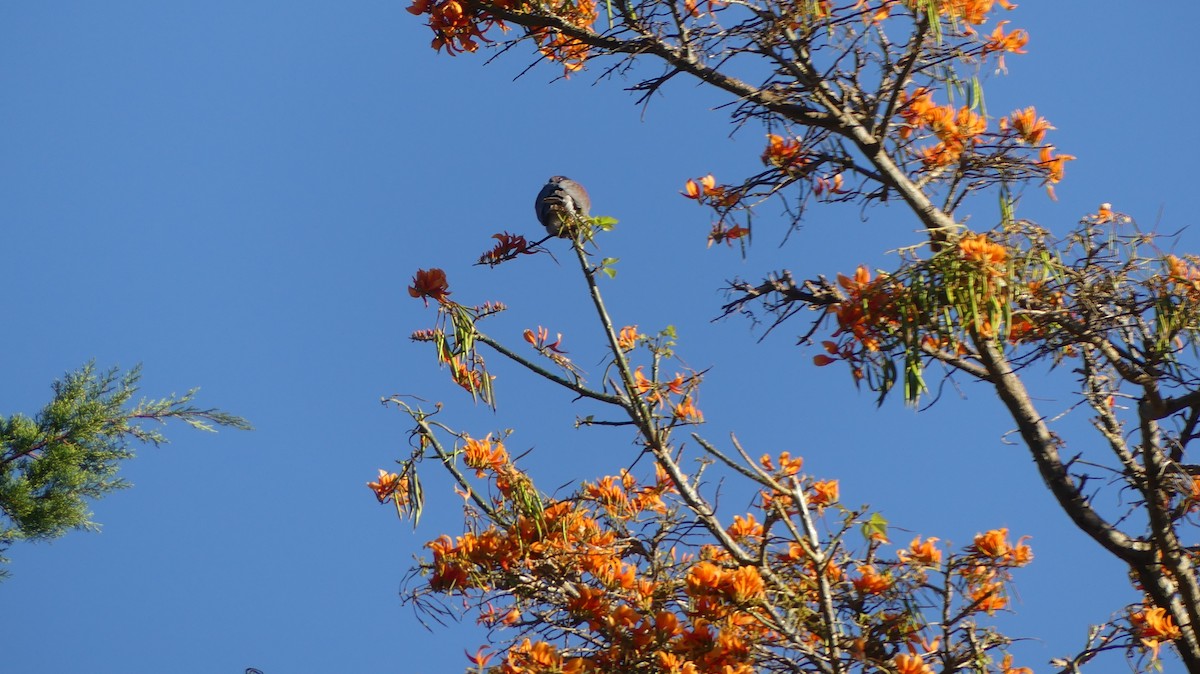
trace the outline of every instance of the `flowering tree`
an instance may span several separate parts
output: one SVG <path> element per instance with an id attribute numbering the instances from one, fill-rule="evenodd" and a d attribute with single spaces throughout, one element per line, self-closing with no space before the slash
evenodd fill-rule
<path id="1" fill-rule="evenodd" d="M 381 502 L 392 502 L 402 515 L 419 516 L 422 500 L 418 464 L 434 458 L 451 474 L 468 506 L 464 534 L 430 541 L 431 555 L 413 579 L 411 600 L 433 613 L 467 605 L 483 625 L 515 633 L 498 655 L 479 650 L 471 659 L 478 670 L 508 674 L 629 672 L 702 673 L 893 671 L 914 674 L 943 670 L 1020 674 L 1005 649 L 1012 641 L 997 629 L 990 616 L 1008 606 L 1011 571 L 1032 561 L 1031 549 L 1004 529 L 987 530 L 961 551 L 940 546 L 936 537 L 917 537 L 899 552 L 888 548 L 887 523 L 879 515 L 842 505 L 837 482 L 802 473 L 803 460 L 786 452 L 754 458 L 735 438 L 725 450 L 690 430 L 704 418 L 696 403 L 703 374 L 674 366 L 674 331 L 643 334 L 636 326 L 614 327 L 597 283 L 606 266 L 590 249 L 602 220 L 576 219 L 571 243 L 608 345 L 603 377 L 589 383 L 544 328 L 525 331 L 527 357 L 484 332 L 480 323 L 504 308 L 495 302 L 470 307 L 452 300 L 443 270 L 418 270 L 409 293 L 437 303 L 437 325 L 414 333 L 414 339 L 434 344 L 436 356 L 460 386 L 484 400 L 491 400 L 491 379 L 479 350 L 489 350 L 601 408 L 578 423 L 628 426 L 652 467 L 642 476 L 628 469 L 581 484 L 567 497 L 552 497 L 538 490 L 533 475 L 509 455 L 502 437 L 476 437 L 439 422 L 437 410 L 424 410 L 399 397 L 389 399 L 413 418 L 412 453 L 395 473 L 383 470 L 370 486 Z M 682 449 L 681 435 L 693 439 L 705 456 L 752 485 L 755 493 L 746 509 L 729 515 L 717 512 L 715 492 Z M 518 237 L 500 237 L 499 245 L 483 257 L 491 262 L 538 250 Z"/>
<path id="2" fill-rule="evenodd" d="M 984 110 L 980 74 L 1022 52 L 1028 36 L 991 16 L 1005 0 L 729 0 L 501 1 L 418 0 L 409 11 L 428 16 L 436 49 L 467 53 L 494 39 L 506 47 L 525 40 L 570 75 L 597 61 L 616 69 L 633 61 L 659 63 L 663 70 L 633 87 L 648 97 L 674 76 L 691 76 L 735 98 L 734 123 L 757 122 L 767 130 L 762 172 L 722 184 L 712 175 L 686 181 L 684 195 L 713 211 L 709 243 L 747 243 L 754 209 L 770 198 L 781 202 L 794 226 L 812 203 L 902 201 L 925 231 L 891 271 L 802 280 L 787 271 L 733 284 L 726 314 L 767 315 L 776 325 L 815 308 L 806 338 L 821 335 L 816 365 L 846 364 L 856 384 L 915 402 L 927 391 L 928 370 L 983 381 L 1009 413 L 1045 484 L 1074 524 L 1127 567 L 1144 600 L 1090 633 L 1086 649 L 1055 664 L 1072 672 L 1105 650 L 1124 651 L 1135 668 L 1156 667 L 1164 644 L 1192 671 L 1200 671 L 1200 588 L 1196 575 L 1195 511 L 1200 507 L 1200 471 L 1187 458 L 1200 416 L 1194 357 L 1200 302 L 1200 259 L 1162 254 L 1154 239 L 1106 204 L 1062 238 L 1015 216 L 1015 194 L 1031 182 L 1052 191 L 1070 158 L 1046 142 L 1051 125 L 1030 106 L 995 119 Z M 693 435 L 705 452 L 759 490 L 748 512 L 720 519 L 697 473 L 682 468 L 676 435 L 703 419 L 695 404 L 701 373 L 668 374 L 674 336 L 613 327 L 594 280 L 606 265 L 594 251 L 603 220 L 579 220 L 572 244 L 609 343 L 609 377 L 589 385 L 542 330 L 525 335 L 542 360 L 524 358 L 478 328 L 500 305 L 465 306 L 452 301 L 442 270 L 419 271 L 409 292 L 437 303 L 440 323 L 413 337 L 430 342 L 459 385 L 489 401 L 492 383 L 479 350 L 491 350 L 585 398 L 611 408 L 655 461 L 655 476 L 621 474 L 583 485 L 571 499 L 550 499 L 506 455 L 502 438 L 473 438 L 396 399 L 415 419 L 414 452 L 397 473 L 384 472 L 371 488 L 407 513 L 419 514 L 418 459 L 437 456 L 475 506 L 466 535 L 432 543 L 427 586 L 416 595 L 460 594 L 473 599 L 486 624 L 522 630 L 493 669 L 506 672 L 595 671 L 1017 671 L 1001 652 L 1008 640 L 982 617 L 1003 607 L 1010 570 L 1029 561 L 1029 549 L 1000 530 L 984 533 L 965 550 L 951 552 L 921 538 L 893 557 L 885 554 L 883 520 L 840 505 L 833 483 L 804 475 L 792 456 L 753 458 L 736 443 L 728 451 Z M 1075 440 L 1054 428 L 1030 391 L 1038 365 L 1069 363 L 1055 372 L 1069 377 L 1099 436 Z M 1000 203 L 992 232 L 964 227 L 963 208 L 981 193 Z M 540 249 L 506 233 L 482 261 L 497 264 Z M 850 545 L 854 527 L 866 534 L 861 545 Z"/>

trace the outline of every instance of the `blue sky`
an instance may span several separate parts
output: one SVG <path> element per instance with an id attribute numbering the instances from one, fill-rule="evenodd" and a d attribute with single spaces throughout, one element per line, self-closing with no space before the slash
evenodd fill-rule
<path id="1" fill-rule="evenodd" d="M 1075 532 L 1052 504 L 1023 449 L 1000 440 L 1008 426 L 985 390 L 970 385 L 920 414 L 893 403 L 878 411 L 839 368 L 814 369 L 810 351 L 793 347 L 797 324 L 759 343 L 745 321 L 714 322 L 726 278 L 788 267 L 803 275 L 889 264 L 881 252 L 913 240 L 904 210 L 814 208 L 804 231 L 779 248 L 783 230 L 763 211 L 750 255 L 704 246 L 708 214 L 677 194 L 685 179 L 712 171 L 730 181 L 756 168 L 763 136 L 749 128 L 731 139 L 722 97 L 679 80 L 641 110 L 618 78 L 598 81 L 587 72 L 558 82 L 559 68 L 542 66 L 516 79 L 533 57 L 518 49 L 485 67 L 486 54 L 446 57 L 430 50 L 428 30 L 398 2 L 210 2 L 9 3 L 0 12 L 0 216 L 5 329 L 0 337 L 0 413 L 33 412 L 48 399 L 51 380 L 93 359 L 101 366 L 144 364 L 143 393 L 154 398 L 200 385 L 200 401 L 250 418 L 257 431 L 211 435 L 168 427 L 172 445 L 144 449 L 122 474 L 136 485 L 94 505 L 102 534 L 74 533 L 54 543 L 11 549 L 13 577 L 0 585 L 0 603 L 10 617 L 4 660 L 12 672 L 242 672 L 459 672 L 482 639 L 470 626 L 426 632 L 396 591 L 424 541 L 461 530 L 460 505 L 429 469 L 428 511 L 416 534 L 376 504 L 363 483 L 406 451 L 405 418 L 379 405 L 380 396 L 405 392 L 448 403 L 446 419 L 477 435 L 508 427 L 544 489 L 618 470 L 635 456 L 627 435 L 571 428 L 580 405 L 507 367 L 498 369 L 499 413 L 472 404 L 407 336 L 434 318 L 404 290 L 417 267 L 445 267 L 458 301 L 502 300 L 512 308 L 489 329 L 508 340 L 539 324 L 564 333 L 570 354 L 587 369 L 599 361 L 598 343 L 579 280 L 544 255 L 493 270 L 468 267 L 498 230 L 535 234 L 532 198 L 550 174 L 568 174 L 589 187 L 595 212 L 621 219 L 604 252 L 622 260 L 606 297 L 619 323 L 679 327 L 682 356 L 695 368 L 713 367 L 701 399 L 713 440 L 734 431 L 752 451 L 802 453 L 812 474 L 841 479 L 844 501 L 871 504 L 897 525 L 964 544 L 978 531 L 998 525 L 1032 537 L 1036 563 L 1018 577 L 1018 614 L 1003 623 L 1011 634 L 1029 635 L 1024 664 L 1037 665 L 1082 643 L 1083 630 L 1131 598 L 1121 569 Z M 988 82 L 988 109 L 997 115 L 1032 103 L 1058 127 L 1051 139 L 1074 156 L 1055 203 L 1031 188 L 1020 212 L 1060 232 L 1103 201 L 1164 232 L 1193 225 L 1194 179 L 1186 161 L 1195 96 L 1190 24 L 1111 0 L 1086 4 L 1027 2 L 1004 18 L 1030 31 L 1029 55 L 1008 57 L 1010 75 Z M 1195 231 L 1186 230 L 1179 250 L 1200 251 Z M 985 228 L 995 214 L 981 206 L 971 224 Z"/>

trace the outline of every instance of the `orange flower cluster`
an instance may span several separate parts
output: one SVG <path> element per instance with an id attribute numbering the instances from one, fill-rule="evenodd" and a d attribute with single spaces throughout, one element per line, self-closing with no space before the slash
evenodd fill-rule
<path id="1" fill-rule="evenodd" d="M 895 324 L 894 298 L 893 294 L 895 290 L 883 277 L 873 280 L 869 271 L 865 266 L 859 266 L 853 278 L 838 274 L 838 283 L 847 292 L 847 299 L 830 307 L 837 317 L 838 328 L 833 337 L 846 334 L 868 351 L 875 351 L 879 349 L 882 331 Z M 831 341 L 825 348 L 832 355 L 849 358 L 858 350 L 849 345 L 839 347 Z M 813 360 L 819 365 L 828 364 L 831 360 Z"/>
<path id="2" fill-rule="evenodd" d="M 1042 145 L 1047 131 L 1055 129 L 1044 117 L 1039 117 L 1034 107 L 1030 106 L 1021 110 L 1012 111 L 1009 116 L 1000 118 L 998 126 L 1001 132 L 1006 132 L 1014 135 L 1017 141 L 1032 146 Z M 1043 182 L 1050 196 L 1054 199 L 1054 191 L 1052 185 L 1062 181 L 1066 162 L 1076 159 L 1071 155 L 1054 155 L 1055 146 L 1042 146 L 1036 164 L 1044 174 Z"/>
<path id="3" fill-rule="evenodd" d="M 407 8 L 408 13 L 418 15 L 429 14 L 429 26 L 433 31 L 435 36 L 431 46 L 438 51 L 445 48 L 448 54 L 453 55 L 460 52 L 476 52 L 479 46 L 477 40 L 491 42 L 483 35 L 495 25 L 506 31 L 507 28 L 503 22 L 483 12 L 469 12 L 459 0 L 413 0 L 413 4 Z M 505 6 L 510 3 L 502 1 L 495 4 Z"/>
<path id="4" fill-rule="evenodd" d="M 703 422 L 703 413 L 694 405 L 695 391 L 701 380 L 700 374 L 692 374 L 686 377 L 681 373 L 676 373 L 673 379 L 665 382 L 654 382 L 643 374 L 644 366 L 639 366 L 634 372 L 634 386 L 638 394 L 644 397 L 649 403 L 661 406 L 669 404 L 671 395 L 680 396 L 679 400 L 672 404 L 672 415 L 678 420 L 688 422 Z"/>
<path id="5" fill-rule="evenodd" d="M 769 455 L 765 454 L 760 458 L 759 462 L 762 467 L 773 475 L 776 479 L 798 475 L 803 465 L 803 457 L 798 457 L 792 458 L 790 452 L 780 452 L 778 459 L 779 467 L 776 469 L 775 462 Z"/>
<path id="6" fill-rule="evenodd" d="M 647 510 L 662 513 L 666 513 L 666 506 L 662 499 L 663 495 L 671 490 L 669 477 L 660 466 L 656 466 L 656 484 L 652 486 L 640 486 L 632 475 L 626 470 L 622 470 L 620 476 L 607 476 L 595 483 L 582 483 L 581 492 L 585 498 L 598 504 L 611 516 L 622 518 L 633 518 Z"/>
<path id="7" fill-rule="evenodd" d="M 709 174 L 697 180 L 687 179 L 682 195 L 721 212 L 728 211 L 740 203 L 742 195 L 739 191 L 730 189 L 726 186 L 717 186 L 713 175 Z M 749 236 L 750 230 L 737 224 L 728 226 L 723 215 L 714 226 L 708 237 L 708 245 L 723 242 L 731 246 L 733 241 Z"/>
<path id="8" fill-rule="evenodd" d="M 1010 578 L 1007 569 L 1025 566 L 1032 561 L 1033 555 L 1029 546 L 1022 543 L 1023 537 L 1015 546 L 1008 541 L 1008 529 L 1000 528 L 977 535 L 968 550 L 971 554 L 970 563 L 960 570 L 960 574 L 967 584 L 966 594 L 973 602 L 974 609 L 991 614 L 1008 606 L 1006 585 Z"/>
<path id="9" fill-rule="evenodd" d="M 541 26 L 531 28 L 530 32 L 538 43 L 540 53 L 549 60 L 562 63 L 566 75 L 582 69 L 591 51 L 590 46 L 576 38 L 550 27 Z M 590 30 L 598 16 L 596 2 L 592 0 L 565 0 L 553 4 L 554 13 L 557 17 L 578 28 Z"/>
<path id="10" fill-rule="evenodd" d="M 708 200 L 715 200 L 719 202 L 729 199 L 725 187 L 716 187 L 715 178 L 711 173 L 699 179 L 699 183 L 693 179 L 688 179 L 685 184 L 685 188 L 682 194 L 687 198 L 699 201 Z"/>
<path id="11" fill-rule="evenodd" d="M 764 165 L 777 167 L 787 172 L 800 168 L 812 162 L 803 149 L 799 138 L 792 138 L 788 139 L 775 134 L 768 134 L 768 144 L 761 157 Z"/>
<path id="12" fill-rule="evenodd" d="M 1027 565 L 1033 558 L 1032 552 L 1029 546 L 1021 543 L 1029 537 L 1022 537 L 1015 546 L 1008 541 L 1008 528 L 1000 528 L 976 535 L 971 549 L 978 554 L 1006 566 L 1018 567 Z"/>
<path id="13" fill-rule="evenodd" d="M 533 642 L 526 637 L 522 642 L 509 649 L 502 664 L 493 670 L 501 674 L 531 674 L 542 673 L 581 674 L 586 671 L 586 661 L 580 658 L 565 659 L 556 647 L 546 642 Z"/>
<path id="14" fill-rule="evenodd" d="M 431 590 L 458 594 L 527 585 L 532 572 L 571 589 L 561 611 L 572 623 L 585 625 L 598 639 L 613 645 L 582 658 L 570 657 L 552 644 L 526 639 L 510 647 L 494 671 L 509 674 L 588 673 L 632 670 L 653 663 L 668 671 L 704 674 L 753 673 L 751 646 L 769 635 L 757 607 L 767 590 L 757 567 L 728 565 L 719 553 L 706 552 L 700 561 L 679 561 L 675 580 L 651 575 L 630 560 L 634 551 L 602 521 L 630 521 L 646 510 L 666 515 L 662 496 L 673 491 L 665 472 L 659 471 L 655 485 L 642 486 L 627 472 L 582 485 L 578 498 L 561 501 L 546 498 L 540 519 L 526 514 L 507 527 L 493 525 L 480 533 L 468 533 L 453 539 L 446 535 L 427 544 L 434 557 L 429 565 Z M 488 625 L 520 623 L 520 612 L 515 606 L 504 619 L 490 603 L 483 611 Z M 757 524 L 747 517 L 735 527 L 752 534 Z"/>
<path id="15" fill-rule="evenodd" d="M 428 24 L 435 36 L 431 46 L 440 52 L 444 47 L 449 54 L 478 51 L 480 42 L 492 42 L 485 35 L 494 27 L 506 32 L 509 28 L 504 22 L 486 11 L 464 6 L 463 0 L 415 0 L 406 10 L 413 15 L 429 15 Z M 539 51 L 548 59 L 562 63 L 567 74 L 582 69 L 591 49 L 586 43 L 548 26 L 538 26 L 530 31 L 537 42 Z M 581 29 L 590 30 L 598 15 L 595 0 L 567 0 L 554 5 L 553 12 L 558 18 Z M 489 0 L 489 4 L 505 10 L 526 10 L 526 0 Z"/>
<path id="16" fill-rule="evenodd" d="M 744 566 L 729 570 L 709 561 L 702 561 L 692 566 L 686 578 L 687 593 L 695 600 L 716 597 L 734 604 L 745 604 L 762 598 L 765 593 L 765 585 L 756 567 Z M 700 609 L 696 612 L 725 615 L 728 608 L 722 606 L 709 606 Z"/>
<path id="17" fill-rule="evenodd" d="M 991 273 L 1002 273 L 1002 268 L 1008 257 L 1008 250 L 1002 245 L 992 242 L 986 234 L 979 233 L 972 235 L 965 235 L 958 241 L 958 248 L 964 259 L 980 264 Z"/>
<path id="18" fill-rule="evenodd" d="M 495 378 L 487 374 L 480 366 L 467 364 L 464 359 L 457 356 L 451 356 L 443 361 L 450 367 L 452 380 L 466 391 L 473 394 L 486 393 L 486 383 Z"/>
<path id="19" fill-rule="evenodd" d="M 1182 295 L 1192 301 L 1200 301 L 1200 259 L 1194 256 L 1189 256 L 1185 259 L 1169 254 L 1164 259 L 1167 273 L 1166 277 L 1171 291 Z"/>
<path id="20" fill-rule="evenodd" d="M 761 511 L 735 516 L 725 529 L 728 536 L 755 553 L 756 563 L 738 563 L 724 547 L 706 544 L 684 553 L 637 543 L 630 530 L 666 531 L 689 524 L 678 517 L 681 498 L 666 470 L 659 465 L 652 483 L 640 483 L 629 471 L 582 484 L 575 494 L 560 500 L 539 494 L 496 439 L 465 436 L 454 456 L 492 481 L 495 514 L 458 537 L 443 536 L 427 544 L 432 558 L 424 565 L 429 591 L 458 596 L 479 608 L 479 622 L 496 629 L 537 624 L 547 627 L 545 639 L 523 635 L 498 654 L 480 652 L 466 656 L 479 668 L 495 674 L 598 674 L 617 671 L 652 671 L 682 674 L 755 674 L 765 660 L 815 649 L 828 636 L 824 628 L 788 626 L 790 642 L 782 645 L 774 608 L 784 605 L 816 616 L 830 596 L 837 607 L 853 607 L 855 619 L 843 625 L 848 643 L 846 656 L 870 668 L 925 673 L 924 664 L 936 656 L 942 636 L 930 639 L 925 635 L 943 618 L 939 608 L 927 621 L 911 607 L 930 603 L 919 596 L 938 584 L 928 574 L 943 573 L 964 600 L 957 610 L 962 617 L 1003 609 L 1009 569 L 1029 561 L 1028 546 L 1009 543 L 1005 529 L 980 534 L 963 555 L 945 562 L 936 538 L 917 539 L 892 560 L 876 555 L 874 542 L 865 556 L 852 554 L 842 543 L 828 549 L 840 552 L 816 558 L 808 540 L 782 540 L 762 524 L 796 512 L 789 488 L 762 497 Z M 760 458 L 760 465 L 782 483 L 793 483 L 803 462 L 787 452 Z M 813 500 L 832 505 L 837 497 L 836 481 L 800 478 L 799 485 Z M 570 626 L 567 639 L 554 638 L 556 625 Z M 380 487 L 396 482 L 381 473 Z"/>
<path id="21" fill-rule="evenodd" d="M 1172 617 L 1166 614 L 1165 608 L 1159 607 L 1147 607 L 1130 615 L 1130 623 L 1133 632 L 1152 653 L 1155 660 L 1157 660 L 1161 644 L 1180 638 L 1182 634 Z"/>
<path id="22" fill-rule="evenodd" d="M 859 266 L 853 278 L 838 274 L 838 283 L 846 294 L 846 298 L 829 306 L 827 311 L 835 315 L 838 325 L 837 330 L 831 335 L 834 339 L 822 341 L 822 346 L 826 353 L 813 356 L 813 363 L 820 368 L 841 360 L 847 363 L 856 382 L 862 381 L 867 375 L 865 367 L 890 349 L 895 339 L 893 334 L 901 323 L 902 306 L 900 300 L 904 297 L 905 287 L 884 277 L 873 280 L 866 266 Z"/>
<path id="23" fill-rule="evenodd" d="M 1049 289 L 1044 281 L 1031 281 L 1026 284 L 1027 293 L 1022 300 L 1023 306 L 1042 311 L 1053 311 L 1062 310 L 1064 306 L 1064 292 Z M 1030 315 L 1014 311 L 1009 328 L 1008 340 L 1013 344 L 1024 343 L 1045 339 L 1047 331 L 1043 325 L 1039 325 Z"/>
<path id="24" fill-rule="evenodd" d="M 910 95 L 906 92 L 902 93 L 900 114 L 906 125 L 900 129 L 900 138 L 908 138 L 914 131 L 929 129 L 938 139 L 939 143 L 919 149 L 917 154 L 927 169 L 956 163 L 965 151 L 975 144 L 978 137 L 987 130 L 987 121 L 966 106 L 955 109 L 953 105 L 938 106 L 933 103 L 931 89 L 921 87 Z"/>
<path id="25" fill-rule="evenodd" d="M 409 480 L 407 476 L 403 478 L 396 474 L 379 468 L 379 476 L 377 481 L 367 483 L 368 487 L 373 491 L 380 504 L 391 498 L 398 499 L 398 505 L 407 505 L 407 495 Z"/>

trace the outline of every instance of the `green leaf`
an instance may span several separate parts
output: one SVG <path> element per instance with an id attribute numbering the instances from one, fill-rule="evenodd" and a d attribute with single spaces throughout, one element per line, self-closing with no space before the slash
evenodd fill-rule
<path id="1" fill-rule="evenodd" d="M 612 266 L 619 262 L 619 258 L 613 258 L 609 257 L 601 260 L 600 267 L 600 271 L 601 271 L 611 278 L 616 278 L 617 270 Z"/>
<path id="2" fill-rule="evenodd" d="M 604 231 L 611 231 L 619 221 L 615 218 L 608 216 L 599 216 L 591 219 L 592 226 Z"/>
<path id="3" fill-rule="evenodd" d="M 878 513 L 873 513 L 869 519 L 862 524 L 861 528 L 864 538 L 869 542 L 877 538 L 887 539 L 887 535 L 888 521 Z"/>

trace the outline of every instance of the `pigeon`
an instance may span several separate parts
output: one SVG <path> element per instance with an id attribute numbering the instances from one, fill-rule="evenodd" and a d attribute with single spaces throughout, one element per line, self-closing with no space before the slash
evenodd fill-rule
<path id="1" fill-rule="evenodd" d="M 540 191 L 535 202 L 535 214 L 550 235 L 566 238 L 570 236 L 570 223 L 573 217 L 589 218 L 590 199 L 584 187 L 564 176 L 552 176 Z"/>

